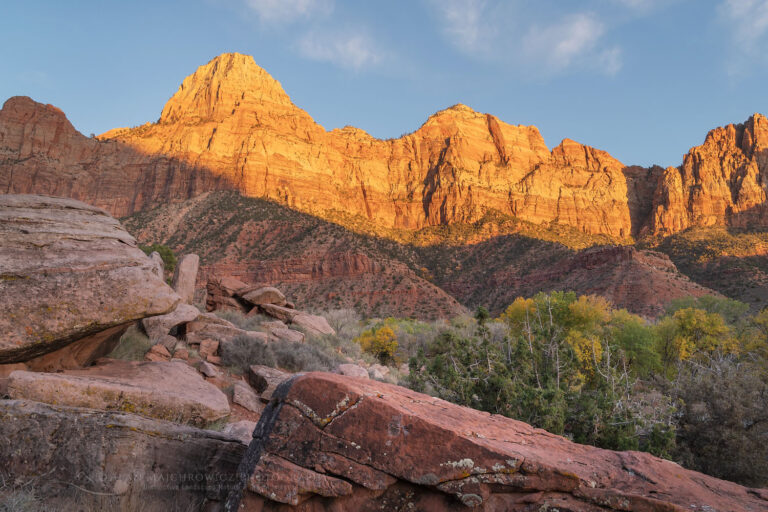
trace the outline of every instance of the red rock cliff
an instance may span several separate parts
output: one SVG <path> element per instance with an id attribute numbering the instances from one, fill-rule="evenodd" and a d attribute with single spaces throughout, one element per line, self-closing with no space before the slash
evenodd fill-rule
<path id="1" fill-rule="evenodd" d="M 236 189 L 248 196 L 268 198 L 320 217 L 358 216 L 381 227 L 410 229 L 479 220 L 489 208 L 538 224 L 557 222 L 587 233 L 608 235 L 616 239 L 645 234 L 668 234 L 693 225 L 764 226 L 766 197 L 764 185 L 768 120 L 757 114 L 743 125 L 731 125 L 711 131 L 703 145 L 692 149 L 679 169 L 627 167 L 607 153 L 566 139 L 550 152 L 536 127 L 511 125 L 460 104 L 434 114 L 417 131 L 396 139 L 380 140 L 352 127 L 327 131 L 291 101 L 279 83 L 248 56 L 224 53 L 188 76 L 164 108 L 158 121 L 134 128 L 111 130 L 93 141 L 76 132 L 59 110 L 21 98 L 11 98 L 0 113 L 0 191 L 33 192 L 70 196 L 101 206 L 119 217 L 164 202 L 185 199 L 213 189 Z"/>

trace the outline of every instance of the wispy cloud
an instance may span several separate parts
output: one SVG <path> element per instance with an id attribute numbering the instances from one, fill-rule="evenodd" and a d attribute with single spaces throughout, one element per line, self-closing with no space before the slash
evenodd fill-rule
<path id="1" fill-rule="evenodd" d="M 357 71 L 377 65 L 384 59 L 384 53 L 376 45 L 369 35 L 360 31 L 348 33 L 334 32 L 321 33 L 312 31 L 308 33 L 298 41 L 298 48 L 301 54 L 309 59 L 328 62 L 343 68 L 351 69 Z"/>
<path id="2" fill-rule="evenodd" d="M 747 45 L 750 50 L 758 43 L 762 40 L 768 31 L 768 0 L 724 0 L 719 7 L 721 15 L 730 26 L 734 39 L 739 43 Z"/>
<path id="3" fill-rule="evenodd" d="M 483 53 L 487 50 L 486 43 L 493 30 L 485 19 L 487 4 L 486 0 L 429 0 L 430 5 L 441 21 L 443 33 L 452 44 L 460 50 L 469 54 L 476 54 Z"/>
<path id="4" fill-rule="evenodd" d="M 622 52 L 620 47 L 606 42 L 606 24 L 594 13 L 580 12 L 565 15 L 553 21 L 550 14 L 545 18 L 534 10 L 526 10 L 522 2 L 491 0 L 427 0 L 427 5 L 436 13 L 440 31 L 448 42 L 463 53 L 476 58 L 500 61 L 508 65 L 524 67 L 529 74 L 548 75 L 557 74 L 585 68 L 608 75 L 615 75 L 622 68 Z M 613 0 L 638 5 L 656 0 Z"/>
<path id="5" fill-rule="evenodd" d="M 718 7 L 719 18 L 729 31 L 732 43 L 731 54 L 726 66 L 730 75 L 743 75 L 750 67 L 755 65 L 756 61 L 763 65 L 766 59 L 764 50 L 768 47 L 768 0 L 722 0 Z"/>
<path id="6" fill-rule="evenodd" d="M 326 16 L 332 12 L 334 7 L 333 0 L 245 0 L 246 5 L 255 12 L 261 22 L 266 23 L 283 23 L 306 19 L 317 16 Z"/>
<path id="7" fill-rule="evenodd" d="M 605 25 L 592 14 L 579 13 L 569 16 L 558 22 L 553 24 L 542 26 L 535 25 L 530 28 L 523 41 L 523 49 L 529 59 L 543 64 L 549 72 L 560 72 L 568 69 L 577 64 L 593 67 L 597 66 L 598 70 L 608 75 L 614 75 L 621 67 L 621 51 L 619 47 L 615 47 L 604 49 L 598 47 L 605 32 Z"/>

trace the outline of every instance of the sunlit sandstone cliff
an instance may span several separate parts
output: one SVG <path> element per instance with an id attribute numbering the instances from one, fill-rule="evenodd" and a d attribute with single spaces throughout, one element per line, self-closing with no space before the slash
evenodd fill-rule
<path id="1" fill-rule="evenodd" d="M 768 225 L 768 218 L 764 217 L 767 120 L 756 113 L 746 124 L 712 130 L 702 146 L 692 149 L 679 169 L 628 167 L 604 152 L 566 139 L 550 152 L 536 128 L 508 124 L 460 104 L 434 114 L 415 133 L 384 141 L 352 127 L 327 131 L 292 103 L 280 85 L 249 56 L 224 53 L 187 77 L 165 106 L 158 121 L 134 128 L 112 130 L 93 140 L 78 134 L 59 110 L 22 98 L 10 98 L 0 113 L 0 191 L 49 193 L 82 199 L 121 216 L 161 203 L 189 198 L 208 190 L 235 189 L 249 196 L 266 198 L 327 219 L 349 214 L 386 228 L 418 229 L 426 226 L 477 221 L 489 208 L 537 224 L 560 223 L 584 232 L 622 239 L 640 235 L 673 233 L 692 225 Z"/>

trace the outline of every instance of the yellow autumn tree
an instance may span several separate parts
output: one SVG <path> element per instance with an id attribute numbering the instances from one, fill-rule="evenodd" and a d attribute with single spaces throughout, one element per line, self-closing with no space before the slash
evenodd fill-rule
<path id="1" fill-rule="evenodd" d="M 391 327 L 384 325 L 366 330 L 355 340 L 361 347 L 364 352 L 374 355 L 384 364 L 392 361 L 399 346 L 395 332 Z"/>

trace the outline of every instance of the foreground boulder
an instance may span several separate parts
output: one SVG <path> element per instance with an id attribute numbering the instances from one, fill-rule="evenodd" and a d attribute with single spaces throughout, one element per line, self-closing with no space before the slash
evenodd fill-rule
<path id="1" fill-rule="evenodd" d="M 203 379 L 198 372 L 183 362 L 140 362 L 113 360 L 102 360 L 98 365 L 81 370 L 71 370 L 60 373 L 45 373 L 18 371 L 11 373 L 8 384 L 8 393 L 11 398 L 32 400 L 45 403 L 106 410 L 137 413 L 156 418 L 199 426 L 205 426 L 227 417 L 230 411 L 226 395 L 216 387 Z"/>
<path id="2" fill-rule="evenodd" d="M 41 370 L 82 366 L 111 351 L 127 327 L 137 319 L 170 312 L 180 299 L 156 274 L 154 263 L 137 246 L 135 239 L 124 230 L 119 222 L 102 210 L 74 200 L 31 195 L 0 195 L 0 309 L 4 312 L 0 317 L 0 364 L 24 362 L 61 350 L 44 361 L 29 362 L 30 367 Z"/>
<path id="3" fill-rule="evenodd" d="M 233 436 L 124 413 L 58 406 L 20 400 L 0 400 L 0 458 L 3 472 L 18 483 L 34 481 L 34 493 L 46 503 L 45 510 L 140 510 L 126 505 L 132 500 L 141 503 L 140 511 L 199 510 L 223 500 L 234 482 L 237 466 L 246 448 Z M 87 508 L 82 501 L 99 499 Z"/>
<path id="4" fill-rule="evenodd" d="M 507 511 L 555 510 L 577 512 L 613 510 L 681 512 L 695 510 L 754 512 L 768 510 L 768 491 L 748 488 L 690 471 L 674 463 L 640 452 L 615 452 L 575 443 L 515 420 L 470 409 L 389 384 L 331 374 L 311 373 L 293 377 L 279 386 L 259 422 L 239 472 L 242 488 L 233 492 L 226 503 L 228 512 L 283 510 L 285 505 L 295 506 L 291 510 L 318 512 L 336 510 Z"/>

